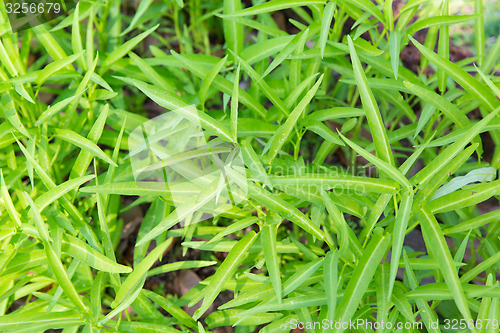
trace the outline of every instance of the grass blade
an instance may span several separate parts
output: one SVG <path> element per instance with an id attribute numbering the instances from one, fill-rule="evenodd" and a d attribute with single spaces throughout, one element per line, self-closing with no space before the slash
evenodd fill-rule
<path id="1" fill-rule="evenodd" d="M 381 229 L 376 229 L 374 232 L 374 236 L 365 249 L 349 281 L 345 290 L 344 295 L 338 307 L 337 313 L 338 321 L 341 322 L 348 322 L 352 319 L 355 312 L 368 287 L 368 285 L 372 279 L 381 260 L 385 255 L 390 245 L 390 235 L 383 235 Z M 339 328 L 338 333 L 344 332 L 344 328 Z"/>
<path id="2" fill-rule="evenodd" d="M 439 95 L 431 90 L 418 85 L 413 84 L 405 80 L 404 82 L 405 87 L 409 89 L 412 93 L 420 97 L 422 100 L 430 103 L 438 109 L 440 110 L 457 125 L 462 128 L 470 124 L 468 117 L 454 104 L 444 97 Z M 422 128 L 426 125 L 426 122 L 420 122 L 424 118 L 421 116 L 416 130 L 415 135 L 420 132 Z"/>
<path id="3" fill-rule="evenodd" d="M 72 144 L 88 152 L 94 156 L 99 158 L 116 167 L 118 165 L 112 161 L 97 145 L 88 139 L 83 137 L 71 130 L 67 129 L 55 129 L 55 137 L 59 138 Z"/>
<path id="4" fill-rule="evenodd" d="M 239 63 L 235 74 L 234 81 L 233 93 L 231 97 L 231 101 L 230 126 L 231 133 L 233 137 L 233 141 L 236 142 L 237 140 L 238 111 L 239 89 L 240 64 Z"/>
<path id="5" fill-rule="evenodd" d="M 75 237 L 68 235 L 64 235 L 62 245 L 62 250 L 74 258 L 98 270 L 111 273 L 128 273 L 132 272 L 132 268 L 118 264 L 91 247 L 86 243 Z"/>
<path id="6" fill-rule="evenodd" d="M 412 191 L 413 186 L 404 175 L 400 171 L 390 164 L 371 154 L 367 152 L 359 146 L 341 134 L 339 133 L 343 140 L 354 150 L 360 155 L 365 158 L 379 168 L 380 171 L 383 172 L 404 187 L 409 191 Z"/>
<path id="7" fill-rule="evenodd" d="M 242 10 L 236 11 L 229 15 L 224 15 L 230 17 L 235 17 L 255 15 L 272 12 L 284 9 L 288 9 L 299 6 L 303 6 L 320 4 L 324 4 L 326 0 L 273 0 Z"/>
<path id="8" fill-rule="evenodd" d="M 477 15 L 441 15 L 443 16 L 430 17 L 422 19 L 417 21 L 408 28 L 406 32 L 410 36 L 415 34 L 417 31 L 434 26 L 440 26 L 440 27 L 453 24 L 456 24 L 469 21 L 477 18 Z"/>
<path id="9" fill-rule="evenodd" d="M 277 226 L 276 224 L 271 225 L 267 223 L 262 227 L 260 234 L 261 240 L 261 244 L 263 251 L 267 269 L 278 300 L 278 304 L 281 304 L 281 286 L 280 265 L 278 256 L 276 252 L 276 248 Z"/>
<path id="10" fill-rule="evenodd" d="M 300 116 L 302 116 L 308 105 L 316 93 L 317 90 L 323 79 L 323 74 L 315 84 L 293 110 L 290 115 L 286 120 L 284 124 L 282 125 L 271 139 L 268 152 L 264 159 L 264 163 L 269 164 L 271 163 L 285 143 L 290 135 Z"/>
<path id="11" fill-rule="evenodd" d="M 273 189 L 272 184 L 266 171 L 263 166 L 261 161 L 255 151 L 251 145 L 251 139 L 246 137 L 241 143 L 241 148 L 243 160 L 245 164 L 252 173 L 257 176 L 258 180 L 262 182 L 270 188 Z"/>
<path id="12" fill-rule="evenodd" d="M 396 30 L 391 32 L 389 38 L 390 54 L 391 60 L 391 64 L 393 71 L 395 79 L 397 80 L 398 76 L 398 72 L 400 59 L 400 47 L 402 35 L 400 31 Z"/>
<path id="13" fill-rule="evenodd" d="M 280 111 L 284 116 L 289 116 L 289 111 L 282 100 L 281 100 L 273 90 L 253 68 L 242 58 L 236 55 L 235 56 L 240 66 L 241 64 L 243 68 L 254 82 L 258 82 L 257 83 L 267 96 Z"/>
<path id="14" fill-rule="evenodd" d="M 481 66 L 483 65 L 484 56 L 485 52 L 485 27 L 483 7 L 483 0 L 475 0 L 474 5 L 474 11 L 477 16 L 475 20 L 474 29 L 475 43 L 476 51 L 476 55 L 478 59 L 478 65 Z"/>
<path id="15" fill-rule="evenodd" d="M 449 59 L 449 25 L 440 26 L 438 48 L 438 55 L 445 59 Z M 439 67 L 437 72 L 438 78 L 438 88 L 442 94 L 445 92 L 446 88 L 447 74 Z M 449 14 L 449 0 L 444 0 L 441 15 L 445 16 Z"/>
<path id="16" fill-rule="evenodd" d="M 65 195 L 67 193 L 77 188 L 83 184 L 95 178 L 95 175 L 90 175 L 88 176 L 84 176 L 69 180 L 51 189 L 38 197 L 35 201 L 40 212 L 42 211 L 49 205 Z"/>
<path id="17" fill-rule="evenodd" d="M 214 274 L 210 284 L 205 288 L 202 306 L 194 313 L 193 319 L 198 320 L 208 309 L 222 289 L 225 283 L 234 273 L 236 269 L 240 266 L 242 261 L 247 254 L 248 249 L 257 238 L 257 234 L 253 231 L 251 231 L 236 244 L 231 250 L 224 261 Z"/>
<path id="18" fill-rule="evenodd" d="M 203 107 L 207 97 L 208 91 L 215 78 L 217 75 L 225 65 L 227 61 L 228 57 L 228 55 L 227 55 L 219 61 L 207 72 L 203 80 L 201 87 L 200 87 L 198 95 L 200 99 L 200 103 Z"/>
<path id="19" fill-rule="evenodd" d="M 172 242 L 172 238 L 169 238 L 161 244 L 155 247 L 134 269 L 126 279 L 120 287 L 116 294 L 116 297 L 111 305 L 114 309 L 127 298 L 131 295 L 132 291 L 136 289 L 139 284 L 144 283 L 147 272 L 151 267 L 163 254 Z"/>
<path id="20" fill-rule="evenodd" d="M 112 51 L 106 58 L 103 62 L 99 72 L 101 75 L 108 71 L 108 70 L 116 61 L 120 59 L 128 53 L 139 43 L 159 27 L 159 24 L 129 40 Z"/>
<path id="21" fill-rule="evenodd" d="M 339 252 L 335 251 L 330 251 L 325 255 L 324 268 L 324 278 L 325 292 L 327 296 L 328 308 L 327 319 L 333 321 L 335 317 L 335 310 L 337 302 L 338 286 L 338 262 Z"/>
<path id="22" fill-rule="evenodd" d="M 356 52 L 352 39 L 347 35 L 351 57 L 351 60 L 353 65 L 354 75 L 359 91 L 361 99 L 367 118 L 375 145 L 377 154 L 380 159 L 394 166 L 394 160 L 387 136 L 378 107 L 372 92 L 368 84 L 367 79 Z"/>
<path id="23" fill-rule="evenodd" d="M 325 7 L 323 11 L 323 13 L 321 25 L 321 30 L 320 35 L 319 42 L 321 53 L 321 58 L 325 57 L 324 56 L 324 52 L 331 24 L 332 21 L 335 8 L 335 2 L 328 2 Z"/>
<path id="24" fill-rule="evenodd" d="M 458 274 L 449 250 L 438 223 L 435 218 L 426 207 L 420 204 L 417 210 L 417 216 L 419 217 L 420 223 L 423 229 L 423 233 L 427 248 L 432 247 L 435 254 L 435 259 L 439 264 L 440 270 L 444 277 L 446 284 L 452 293 L 456 304 L 460 312 L 465 320 L 472 320 L 466 297 L 463 289 L 458 277 Z M 477 332 L 474 328 L 472 332 Z"/>
<path id="25" fill-rule="evenodd" d="M 394 232 L 391 256 L 391 258 L 389 288 L 388 294 L 390 299 L 391 297 L 398 268 L 398 263 L 399 263 L 408 224 L 411 214 L 413 203 L 413 197 L 412 193 L 408 192 L 404 192 L 399 207 L 394 227 Z"/>
<path id="26" fill-rule="evenodd" d="M 142 290 L 143 294 L 161 307 L 180 322 L 182 324 L 193 329 L 197 328 L 196 322 L 181 308 L 173 303 L 173 302 L 161 296 L 156 293 L 146 289 Z"/>
<path id="27" fill-rule="evenodd" d="M 152 3 L 154 1 L 150 0 L 145 0 L 140 2 L 131 21 L 129 25 L 120 35 L 120 36 L 124 36 L 135 28 L 139 20 L 144 15 L 148 8 Z"/>
<path id="28" fill-rule="evenodd" d="M 132 52 L 127 53 L 129 56 L 139 68 L 148 78 L 152 83 L 172 93 L 175 92 L 175 87 L 169 82 L 159 74 L 158 75 L 157 71 L 144 60 Z"/>
<path id="29" fill-rule="evenodd" d="M 190 121 L 196 124 L 200 124 L 204 128 L 209 131 L 226 139 L 226 141 L 233 142 L 234 139 L 228 129 L 219 121 L 213 118 L 205 113 L 198 110 L 192 105 L 190 105 L 179 99 L 177 95 L 174 95 L 158 87 L 150 85 L 139 80 L 121 77 L 119 79 L 131 85 L 136 87 L 159 105 L 168 109 L 180 115 Z"/>
<path id="30" fill-rule="evenodd" d="M 47 79 L 62 69 L 67 69 L 69 65 L 78 59 L 83 55 L 84 51 L 80 51 L 74 55 L 57 60 L 47 65 L 44 69 L 40 71 L 35 81 L 39 85 L 43 84 Z"/>
<path id="31" fill-rule="evenodd" d="M 499 107 L 473 126 L 452 144 L 445 149 L 441 153 L 414 176 L 412 178 L 413 184 L 425 184 L 429 179 L 443 168 L 480 132 L 482 128 L 488 124 L 498 113 L 500 111 L 500 107 Z"/>
<path id="32" fill-rule="evenodd" d="M 496 109 L 500 105 L 500 101 L 477 80 L 469 74 L 462 68 L 458 65 L 453 63 L 448 60 L 441 57 L 428 48 L 424 46 L 410 36 L 409 37 L 422 54 L 437 66 L 437 67 L 442 69 L 466 90 L 470 93 L 485 106 L 492 110 Z"/>
<path id="33" fill-rule="evenodd" d="M 237 56 L 243 48 L 243 28 L 242 24 L 234 20 L 226 19 L 223 15 L 223 27 L 225 40 L 227 44 L 227 49 L 233 51 Z M 228 16 L 242 9 L 242 5 L 240 0 L 223 0 L 223 13 Z"/>

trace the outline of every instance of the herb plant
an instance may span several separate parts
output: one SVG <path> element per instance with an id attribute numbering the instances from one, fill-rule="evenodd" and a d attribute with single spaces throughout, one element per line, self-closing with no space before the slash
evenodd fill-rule
<path id="1" fill-rule="evenodd" d="M 500 38 L 487 49 L 481 0 L 473 1 L 475 14 L 449 15 L 450 1 L 310 0 L 226 1 L 175 0 L 163 1 L 81 0 L 67 16 L 21 31 L 11 32 L 4 3 L 0 4 L 0 332 L 208 332 L 223 326 L 236 332 L 288 332 L 297 327 L 309 332 L 499 332 L 500 290 L 496 269 L 500 269 L 500 82 L 496 73 L 500 56 Z M 149 280 L 184 270 L 209 272 L 198 285 L 182 296 L 167 288 L 152 288 Z M 450 26 L 471 21 L 474 27 L 474 54 L 456 62 L 450 55 Z M 200 166 L 221 161 L 219 178 L 195 173 Z M 136 231 L 124 215 L 142 209 Z M 415 71 L 410 70 L 401 55 L 413 51 Z M 134 150 L 142 144 L 156 154 L 142 156 Z M 188 180 L 175 188 L 178 178 L 194 170 Z M 167 157 L 157 152 L 181 147 Z M 186 149 L 189 140 L 203 143 Z M 161 174 L 165 170 L 176 170 L 176 174 Z"/>

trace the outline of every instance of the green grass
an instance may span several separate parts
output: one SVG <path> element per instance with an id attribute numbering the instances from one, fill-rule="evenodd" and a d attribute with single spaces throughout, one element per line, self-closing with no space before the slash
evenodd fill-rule
<path id="1" fill-rule="evenodd" d="M 453 2 L 411 1 L 393 13 L 393 1 L 346 0 L 252 1 L 252 7 L 239 0 L 209 1 L 189 0 L 130 2 L 85 0 L 66 16 L 21 32 L 8 31 L 5 7 L 1 4 L 0 67 L 0 332 L 42 332 L 51 329 L 73 332 L 206 332 L 221 326 L 234 326 L 234 332 L 288 332 L 299 324 L 309 332 L 374 332 L 375 323 L 416 323 L 396 332 L 498 332 L 500 313 L 500 233 L 499 214 L 500 120 L 499 41 L 491 43 L 483 16 L 488 11 L 487 24 L 493 18 L 481 1 L 470 1 L 471 12 L 454 16 Z M 465 22 L 474 30 L 473 56 L 457 62 L 450 61 L 450 40 L 454 27 Z M 151 278 L 190 269 L 202 276 L 200 284 L 182 296 L 164 284 L 152 288 Z M 406 46 L 414 46 L 421 57 L 416 74 L 404 66 L 401 57 Z M 144 212 L 137 232 L 128 233 L 124 214 L 138 207 Z M 354 321 L 364 324 L 354 330 L 341 324 Z M 413 35 L 428 27 L 424 42 Z M 192 317 L 185 307 L 201 303 Z"/>

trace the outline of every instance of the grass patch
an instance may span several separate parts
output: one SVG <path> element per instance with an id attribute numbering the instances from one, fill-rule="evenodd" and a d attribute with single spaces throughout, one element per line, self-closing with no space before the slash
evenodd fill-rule
<path id="1" fill-rule="evenodd" d="M 499 40 L 488 44 L 482 1 L 472 2 L 472 13 L 450 16 L 449 0 L 437 6 L 432 2 L 353 1 L 199 1 L 87 1 L 82 1 L 66 16 L 21 32 L 4 31 L 0 37 L 0 119 L 0 332 L 43 332 L 54 328 L 67 332 L 207 332 L 220 326 L 236 332 L 288 332 L 297 326 L 314 333 L 352 331 L 351 322 L 361 323 L 355 332 L 389 332 L 403 322 L 404 332 L 497 332 L 500 318 L 499 254 L 500 132 Z M 450 61 L 450 27 L 467 22 L 474 31 L 474 55 L 459 61 Z M 180 292 L 164 281 L 180 278 L 187 270 L 202 281 L 192 289 Z M 2 4 L 2 24 L 9 22 Z"/>

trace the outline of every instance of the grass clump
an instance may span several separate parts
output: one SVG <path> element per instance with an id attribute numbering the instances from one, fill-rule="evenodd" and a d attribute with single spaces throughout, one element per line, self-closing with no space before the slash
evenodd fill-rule
<path id="1" fill-rule="evenodd" d="M 500 40 L 486 47 L 482 1 L 475 1 L 473 14 L 449 15 L 449 2 L 331 1 L 317 0 L 225 1 L 142 1 L 137 5 L 124 1 L 80 1 L 74 10 L 54 21 L 15 33 L 6 29 L 0 37 L 1 78 L 0 173 L 1 189 L 0 332 L 41 332 L 55 328 L 67 332 L 207 332 L 218 327 L 234 327 L 235 332 L 287 332 L 298 326 L 309 332 L 388 332 L 402 324 L 401 332 L 497 332 L 500 318 L 500 290 L 498 279 L 500 236 L 498 201 L 500 154 L 498 61 Z M 450 46 L 449 26 L 468 21 L 475 30 L 474 54 L 457 61 Z M 183 270 L 195 271 L 203 280 L 188 292 L 179 294 L 159 281 Z M 2 5 L 2 24 L 9 22 Z"/>

